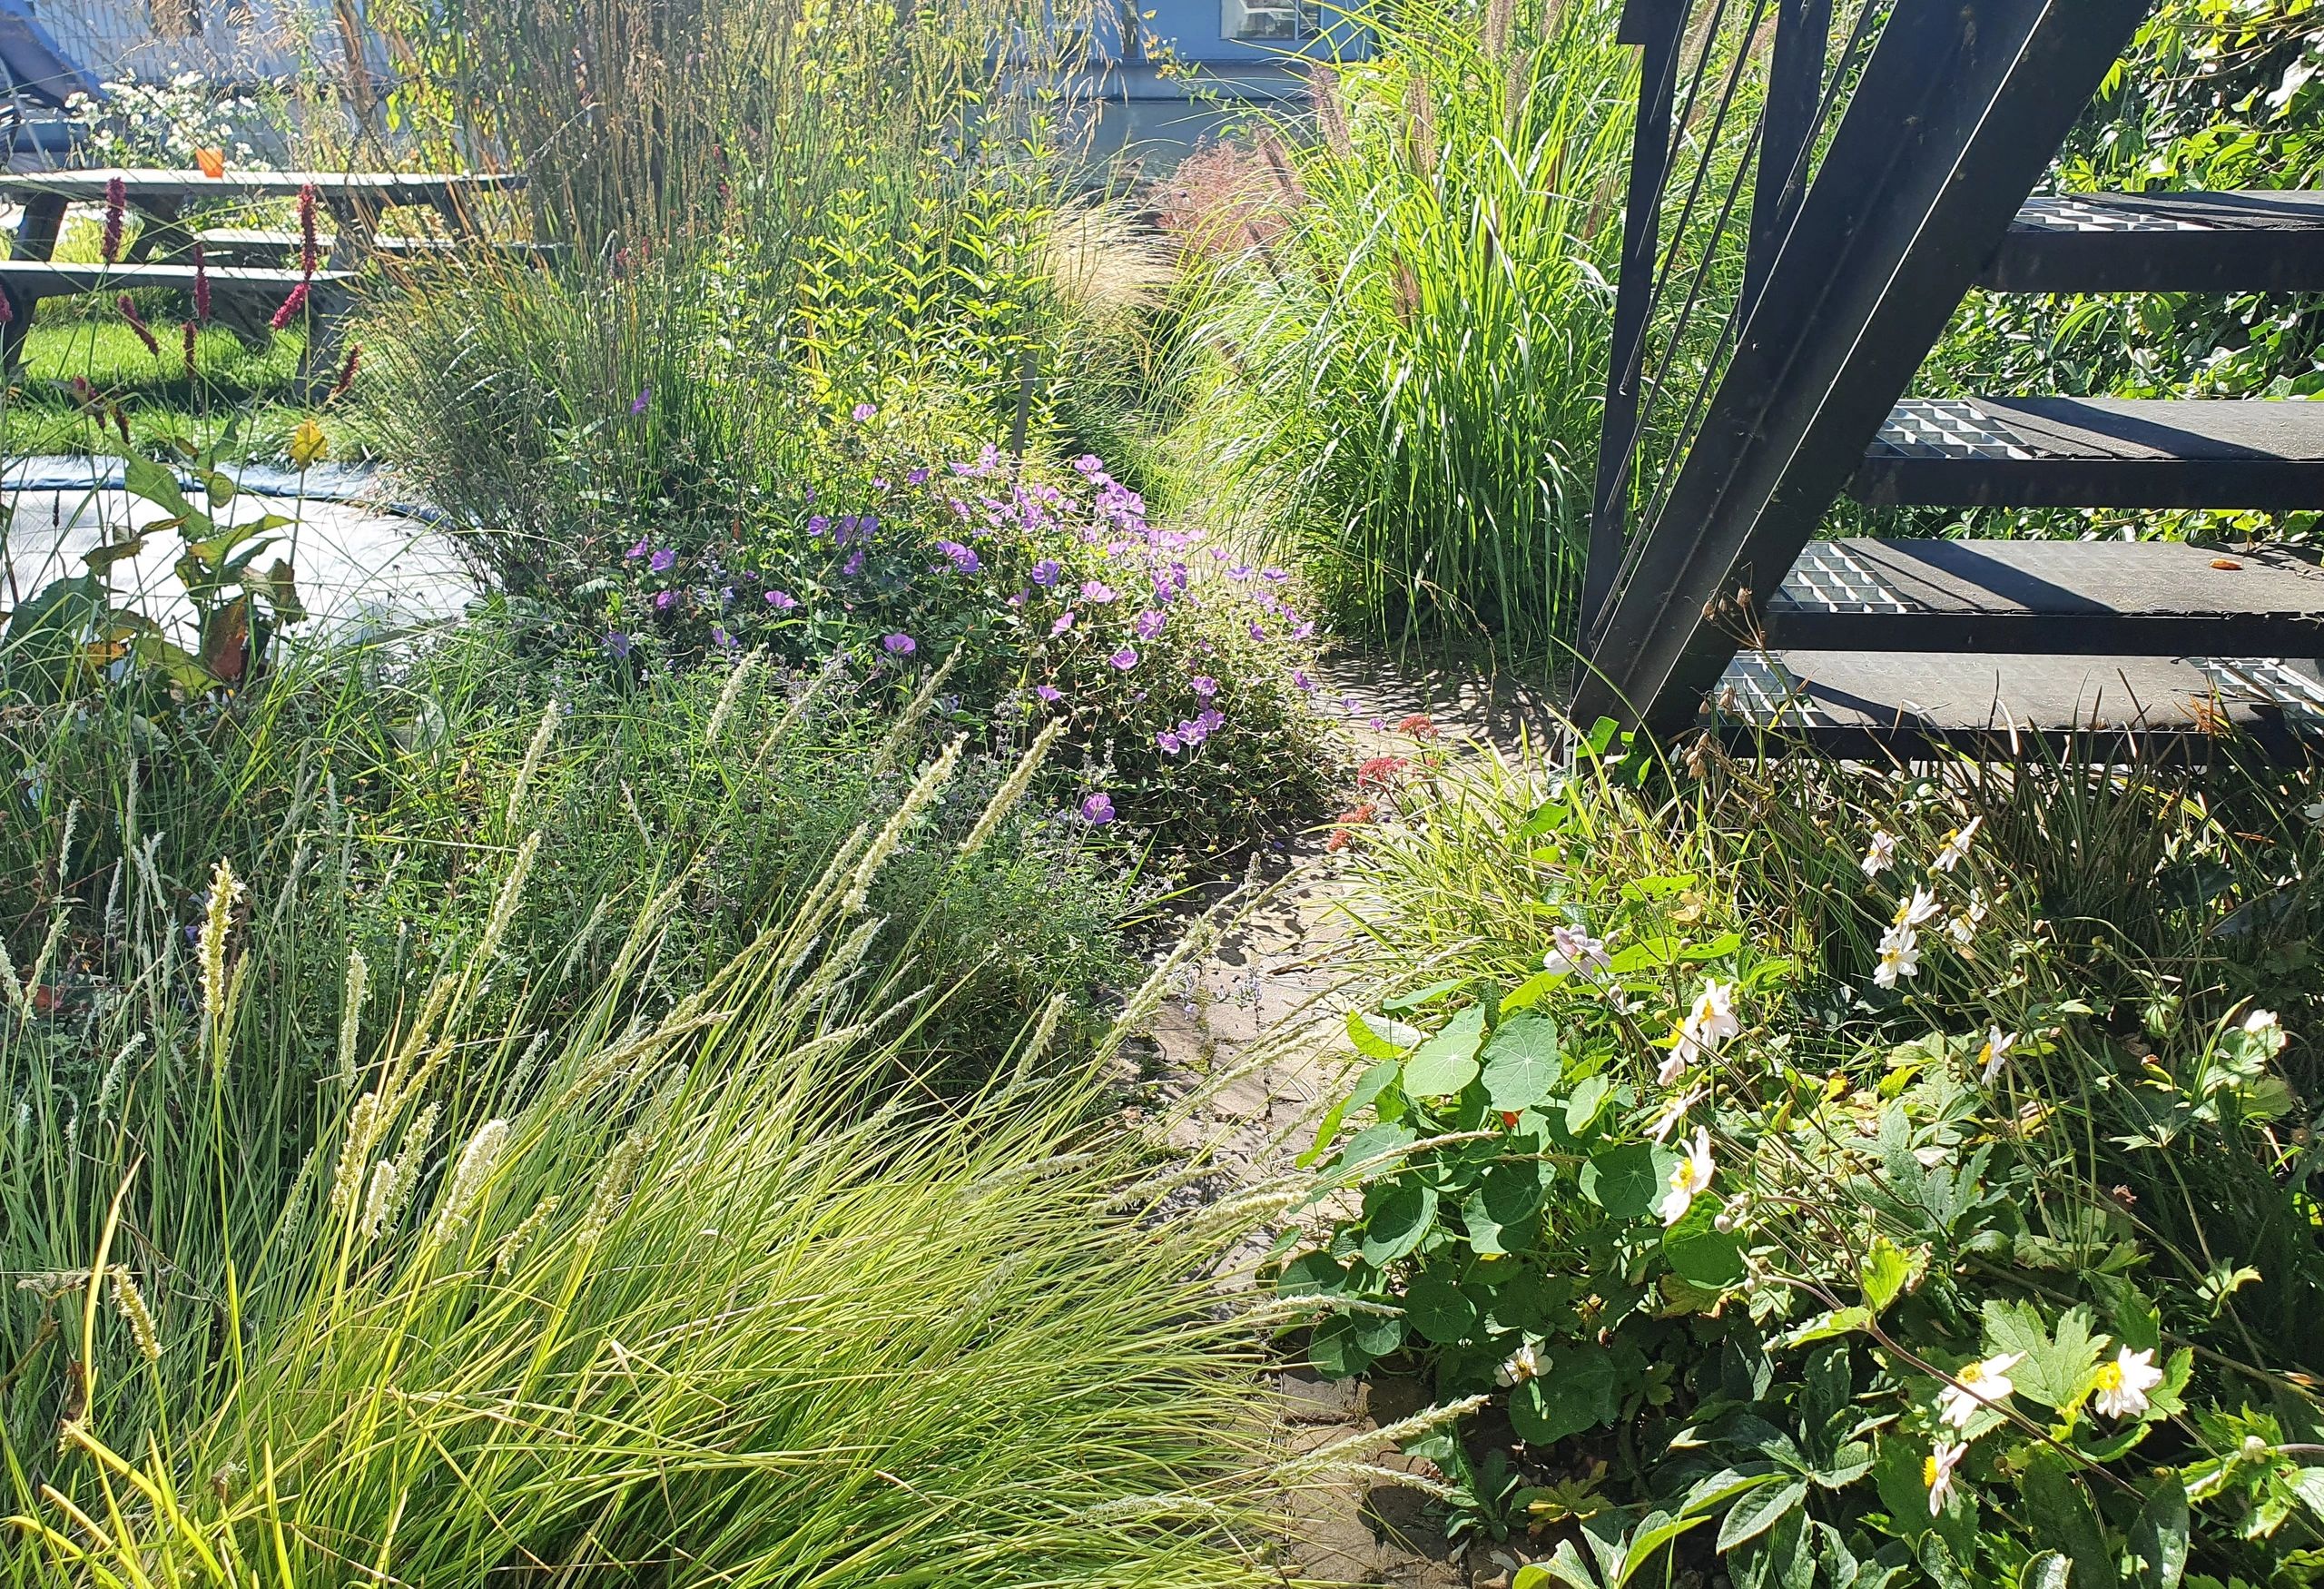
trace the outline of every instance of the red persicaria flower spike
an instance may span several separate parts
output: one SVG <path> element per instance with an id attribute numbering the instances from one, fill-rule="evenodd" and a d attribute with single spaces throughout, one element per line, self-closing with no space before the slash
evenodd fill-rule
<path id="1" fill-rule="evenodd" d="M 192 242 L 192 259 L 194 271 L 193 301 L 197 321 L 207 322 L 212 315 L 212 285 L 207 268 L 205 249 L 199 238 Z"/>
<path id="2" fill-rule="evenodd" d="M 361 343 L 353 343 L 350 348 L 338 377 L 329 395 L 331 400 L 342 396 L 350 390 L 358 371 L 361 347 Z"/>
<path id="3" fill-rule="evenodd" d="M 12 323 L 15 316 L 13 301 L 5 291 L 0 291 L 0 327 Z"/>
<path id="4" fill-rule="evenodd" d="M 190 380 L 197 376 L 196 360 L 197 326 L 195 321 L 190 320 L 182 322 L 182 343 L 185 372 Z"/>
<path id="5" fill-rule="evenodd" d="M 270 329 L 276 331 L 283 330 L 306 306 L 310 294 L 308 283 L 301 281 L 294 287 L 290 294 L 270 320 Z"/>
<path id="6" fill-rule="evenodd" d="M 300 254 L 302 273 L 310 278 L 316 272 L 319 256 L 316 212 L 317 197 L 313 184 L 304 184 L 300 192 L 298 208 L 300 236 Z"/>
<path id="7" fill-rule="evenodd" d="M 106 185 L 102 251 L 104 262 L 109 265 L 118 262 L 121 256 L 127 198 L 124 180 L 117 174 L 109 178 Z"/>
<path id="8" fill-rule="evenodd" d="M 117 297 L 117 306 L 124 320 L 148 349 L 149 354 L 158 357 L 161 350 L 159 342 L 152 330 L 139 313 L 130 293 L 123 292 Z"/>

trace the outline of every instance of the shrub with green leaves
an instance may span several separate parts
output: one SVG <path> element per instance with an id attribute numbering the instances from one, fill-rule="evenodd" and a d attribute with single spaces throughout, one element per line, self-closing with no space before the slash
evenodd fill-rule
<path id="1" fill-rule="evenodd" d="M 2324 1537 L 2324 1410 L 2309 1377 L 2324 1359 L 2304 1090 L 2312 1064 L 2278 1012 L 2314 1008 L 2312 959 L 2287 953 L 2320 849 L 2275 773 L 2215 774 L 2201 800 L 2162 775 L 2036 765 L 2010 779 L 1876 775 L 1786 763 L 1784 785 L 1716 763 L 1696 788 L 1667 797 L 1649 760 L 1597 736 L 1574 770 L 1543 779 L 1497 765 L 1433 770 L 1351 845 L 1385 993 L 1348 1018 L 1364 1069 L 1308 1154 L 1315 1202 L 1344 1212 L 1279 1249 L 1278 1290 L 1319 1310 L 1310 1351 L 1327 1372 L 1417 1367 L 1442 1395 L 1490 1406 L 1468 1437 L 1440 1431 L 1415 1448 L 1444 1469 L 1459 1526 L 1532 1559 L 1517 1582 L 1604 1589 L 1717 1557 L 1734 1583 L 2253 1584 L 2291 1581 Z M 2210 889 L 2122 927 L 2073 914 L 2074 868 L 2202 873 Z M 2031 858 L 2026 820 L 2053 853 Z"/>

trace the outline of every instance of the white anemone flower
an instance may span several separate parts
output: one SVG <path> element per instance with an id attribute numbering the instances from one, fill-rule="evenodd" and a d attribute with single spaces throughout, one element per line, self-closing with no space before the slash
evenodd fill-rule
<path id="1" fill-rule="evenodd" d="M 2014 1392 L 2014 1385 L 2006 1372 L 2023 1359 L 2023 1353 L 2005 1353 L 1962 1367 L 1955 1375 L 1955 1383 L 1947 1385 L 1938 1397 L 1940 1418 L 1956 1428 L 1965 1428 L 1981 1407 L 2006 1400 Z"/>
<path id="2" fill-rule="evenodd" d="M 1657 1073 L 1660 1085 L 1674 1085 L 1691 1063 L 1711 1060 L 1726 1041 L 1739 1033 L 1740 1026 L 1731 1006 L 1735 984 L 1705 981 L 1690 1010 L 1679 1027 L 1674 1046 Z"/>
<path id="3" fill-rule="evenodd" d="M 1974 816 L 1964 826 L 1950 835 L 1930 863 L 1933 872 L 1948 873 L 1967 855 L 1975 835 L 1982 824 L 1982 816 Z"/>
<path id="4" fill-rule="evenodd" d="M 2019 1037 L 2015 1032 L 2004 1033 L 1996 1025 L 1990 1029 L 1977 1057 L 1981 1067 L 1981 1081 L 1989 1087 L 2002 1070 Z"/>
<path id="5" fill-rule="evenodd" d="M 1940 908 L 1934 894 L 1927 887 L 1916 887 L 1910 899 L 1901 903 L 1894 919 L 1895 924 L 1901 927 L 1916 928 L 1925 924 L 1940 913 Z"/>
<path id="6" fill-rule="evenodd" d="M 1875 984 L 1884 989 L 1893 989 L 1901 978 L 1908 979 L 1917 974 L 1919 952 L 1917 934 L 1910 925 L 1893 925 L 1884 935 L 1879 945 L 1879 960 L 1874 974 Z"/>
<path id="7" fill-rule="evenodd" d="M 1658 1207 L 1665 1227 L 1675 1225 L 1686 1213 L 1697 1195 L 1707 1189 L 1715 1172 L 1707 1130 L 1699 1126 L 1687 1152 L 1671 1170 L 1667 1189 Z"/>
<path id="8" fill-rule="evenodd" d="M 1988 907 L 1981 891 L 1973 889 L 1966 907 L 1947 923 L 1946 931 L 1965 955 L 1971 952 L 1975 933 L 1987 915 Z"/>
<path id="9" fill-rule="evenodd" d="M 1657 1142 L 1666 1141 L 1672 1129 L 1704 1095 L 1702 1089 L 1694 1089 L 1670 1100 L 1648 1132 L 1649 1138 Z"/>
<path id="10" fill-rule="evenodd" d="M 2134 1417 L 2145 1414 L 2150 1404 L 2150 1392 L 2162 1384 L 2165 1374 L 2153 1364 L 2155 1354 L 2151 1348 L 2134 1351 L 2125 1346 L 2112 1362 L 2102 1364 L 2097 1371 L 2093 1406 L 2101 1415 L 2112 1417 Z"/>
<path id="11" fill-rule="evenodd" d="M 1583 928 L 1561 923 L 1552 930 L 1553 947 L 1544 955 L 1543 969 L 1553 974 L 1572 972 L 1586 975 L 1606 968 L 1610 963 L 1604 940 L 1589 936 Z"/>
<path id="12" fill-rule="evenodd" d="M 1867 878 L 1874 878 L 1893 864 L 1898 840 L 1895 835 L 1884 831 L 1875 831 L 1860 866 Z"/>
<path id="13" fill-rule="evenodd" d="M 1531 1343 L 1521 1344 L 1496 1374 L 1497 1383 L 1503 1387 L 1512 1387 L 1539 1377 L 1544 1367 L 1537 1349 Z"/>
<path id="14" fill-rule="evenodd" d="M 1940 1436 L 1933 1444 L 1930 1455 L 1925 1459 L 1923 1472 L 1924 1481 L 1928 1492 L 1929 1513 L 1932 1517 L 1939 1515 L 1955 1488 L 1954 1476 L 1955 1468 L 1968 1449 L 1966 1443 L 1948 1441 Z"/>

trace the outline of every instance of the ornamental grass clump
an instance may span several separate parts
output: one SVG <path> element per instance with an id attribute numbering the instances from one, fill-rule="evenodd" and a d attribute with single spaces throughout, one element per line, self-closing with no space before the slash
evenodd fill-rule
<path id="1" fill-rule="evenodd" d="M 684 997 L 667 999 L 651 975 L 687 904 L 681 867 L 617 928 L 585 1003 L 537 1022 L 492 990 L 531 974 L 503 928 L 542 882 L 528 841 L 490 866 L 491 920 L 468 919 L 384 981 L 342 933 L 299 914 L 297 866 L 259 871 L 191 945 L 155 877 L 133 860 L 121 865 L 119 951 L 139 979 L 120 996 L 0 1017 L 0 1271 L 23 1281 L 0 1293 L 0 1582 L 28 1589 L 124 1583 L 306 1584 L 363 1576 L 452 1589 L 539 1572 L 573 1583 L 1227 1586 L 1278 1581 L 1256 1542 L 1272 1460 L 1250 1410 L 1253 1334 L 1201 1278 L 1234 1235 L 1167 1210 L 1140 1143 L 1121 1134 L 1087 1047 L 1051 1052 L 1055 1002 L 1007 1037 L 1017 1060 L 992 1086 L 950 1106 L 882 1082 L 913 1060 L 900 1040 L 950 989 L 866 957 L 877 924 L 846 913 L 848 880 L 875 841 L 858 832 L 799 903 Z M 204 966 L 222 958 L 237 988 L 208 1038 L 195 1010 Z"/>
<path id="2" fill-rule="evenodd" d="M 1173 230 L 1208 260 L 1186 334 L 1198 352 L 1180 449 L 1207 513 L 1272 538 L 1280 557 L 1299 558 L 1347 629 L 1389 638 L 1483 627 L 1533 649 L 1571 636 L 1594 464 L 1635 84 L 1635 53 L 1618 44 L 1613 7 L 1600 2 L 1549 5 L 1531 17 L 1433 0 L 1366 14 L 1372 56 L 1315 68 L 1307 117 L 1285 121 L 1229 183 L 1193 183 L 1174 198 Z M 1218 194 L 1216 218 L 1186 212 L 1201 192 Z"/>

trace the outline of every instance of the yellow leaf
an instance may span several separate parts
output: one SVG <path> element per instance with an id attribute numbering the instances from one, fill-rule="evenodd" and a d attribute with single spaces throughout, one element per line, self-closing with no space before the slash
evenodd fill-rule
<path id="1" fill-rule="evenodd" d="M 303 470 L 328 458 L 330 449 L 329 440 L 321 427 L 311 418 L 300 420 L 290 441 L 289 455 L 295 468 Z"/>

